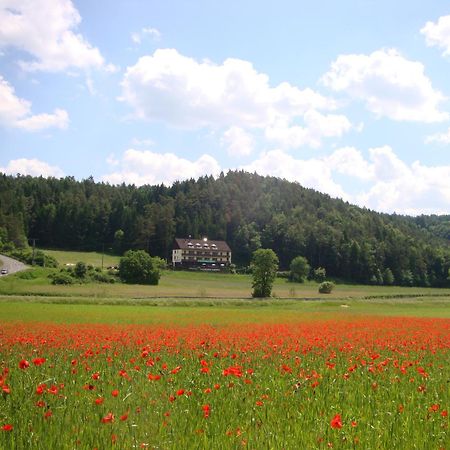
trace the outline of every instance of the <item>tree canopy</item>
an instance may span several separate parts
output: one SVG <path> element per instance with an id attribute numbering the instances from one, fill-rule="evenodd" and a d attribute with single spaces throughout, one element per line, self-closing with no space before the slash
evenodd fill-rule
<path id="1" fill-rule="evenodd" d="M 324 267 L 327 275 L 361 283 L 394 284 L 429 286 L 449 286 L 448 273 L 450 266 L 449 216 L 421 216 L 416 218 L 377 213 L 281 179 L 261 176 L 240 171 L 231 171 L 218 177 L 203 177 L 175 183 L 169 187 L 163 185 L 147 186 L 122 185 L 114 186 L 89 179 L 76 181 L 72 176 L 60 179 L 24 176 L 14 177 L 0 174 L 0 245 L 11 242 L 18 246 L 27 246 L 27 238 L 36 238 L 40 247 L 80 250 L 112 249 L 120 253 L 140 249 L 165 259 L 169 258 L 174 237 L 207 236 L 211 239 L 226 240 L 232 249 L 233 261 L 237 266 L 249 266 L 253 252 L 260 248 L 270 248 L 278 255 L 281 269 L 288 270 L 293 258 L 299 255 L 305 256 L 312 268 Z"/>
<path id="2" fill-rule="evenodd" d="M 252 286 L 253 290 L 252 295 L 254 297 L 269 297 L 271 296 L 273 284 L 275 280 L 279 262 L 278 258 L 274 251 L 270 249 L 258 249 L 253 253 L 251 265 L 252 273 Z"/>
<path id="3" fill-rule="evenodd" d="M 146 252 L 142 250 L 128 250 L 120 260 L 119 267 L 119 275 L 122 280 L 127 283 L 158 285 L 161 273 L 159 258 L 153 258 Z"/>

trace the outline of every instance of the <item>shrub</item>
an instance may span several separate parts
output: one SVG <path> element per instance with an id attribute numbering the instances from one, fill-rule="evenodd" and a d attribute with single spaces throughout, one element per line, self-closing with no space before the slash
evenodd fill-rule
<path id="1" fill-rule="evenodd" d="M 313 278 L 316 282 L 321 283 L 325 281 L 326 275 L 326 269 L 321 267 L 314 269 L 313 274 Z"/>
<path id="2" fill-rule="evenodd" d="M 74 283 L 74 279 L 67 273 L 65 272 L 61 272 L 54 275 L 53 274 L 52 280 L 52 284 L 57 285 L 69 285 Z"/>
<path id="3" fill-rule="evenodd" d="M 77 262 L 74 269 L 74 274 L 79 278 L 85 278 L 88 270 L 88 268 L 86 265 L 86 263 L 79 261 L 81 262 Z"/>
<path id="4" fill-rule="evenodd" d="M 298 282 L 300 283 L 304 282 L 304 280 L 308 275 L 310 271 L 310 266 L 306 258 L 302 256 L 297 256 L 291 261 L 290 268 L 289 277 L 290 281 Z"/>
<path id="5" fill-rule="evenodd" d="M 153 258 L 146 252 L 142 250 L 132 251 L 134 250 L 128 250 L 120 260 L 119 271 L 120 278 L 127 283 L 143 284 L 158 285 L 161 273 L 161 258 Z"/>
<path id="6" fill-rule="evenodd" d="M 334 287 L 334 285 L 332 282 L 328 281 L 323 281 L 319 286 L 319 293 L 323 293 L 330 294 Z"/>

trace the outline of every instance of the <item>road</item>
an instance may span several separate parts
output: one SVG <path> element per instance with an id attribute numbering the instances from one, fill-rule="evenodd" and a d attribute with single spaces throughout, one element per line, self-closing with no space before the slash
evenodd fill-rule
<path id="1" fill-rule="evenodd" d="M 28 266 L 19 261 L 3 255 L 0 255 L 0 259 L 3 263 L 4 264 L 0 267 L 0 271 L 2 269 L 7 269 L 9 274 L 24 270 L 28 268 Z M 2 275 L 0 276 L 4 276 L 6 275 Z"/>

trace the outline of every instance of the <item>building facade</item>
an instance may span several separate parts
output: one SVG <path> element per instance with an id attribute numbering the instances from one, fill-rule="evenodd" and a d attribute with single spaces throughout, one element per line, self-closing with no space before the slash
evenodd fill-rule
<path id="1" fill-rule="evenodd" d="M 228 270 L 231 263 L 231 250 L 225 241 L 218 241 L 212 240 L 210 241 L 206 238 L 202 239 L 180 238 L 175 238 L 172 253 L 172 263 L 174 268 L 181 268 L 195 270 L 217 271 Z"/>

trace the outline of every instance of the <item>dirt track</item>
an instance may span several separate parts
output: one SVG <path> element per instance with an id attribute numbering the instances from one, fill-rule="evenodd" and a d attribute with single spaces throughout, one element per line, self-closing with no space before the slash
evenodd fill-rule
<path id="1" fill-rule="evenodd" d="M 0 267 L 0 271 L 2 269 L 7 269 L 9 274 L 24 270 L 28 268 L 28 266 L 19 261 L 3 255 L 0 255 L 0 259 L 3 263 L 4 264 Z M 1 276 L 7 276 L 5 275 L 0 275 Z"/>

